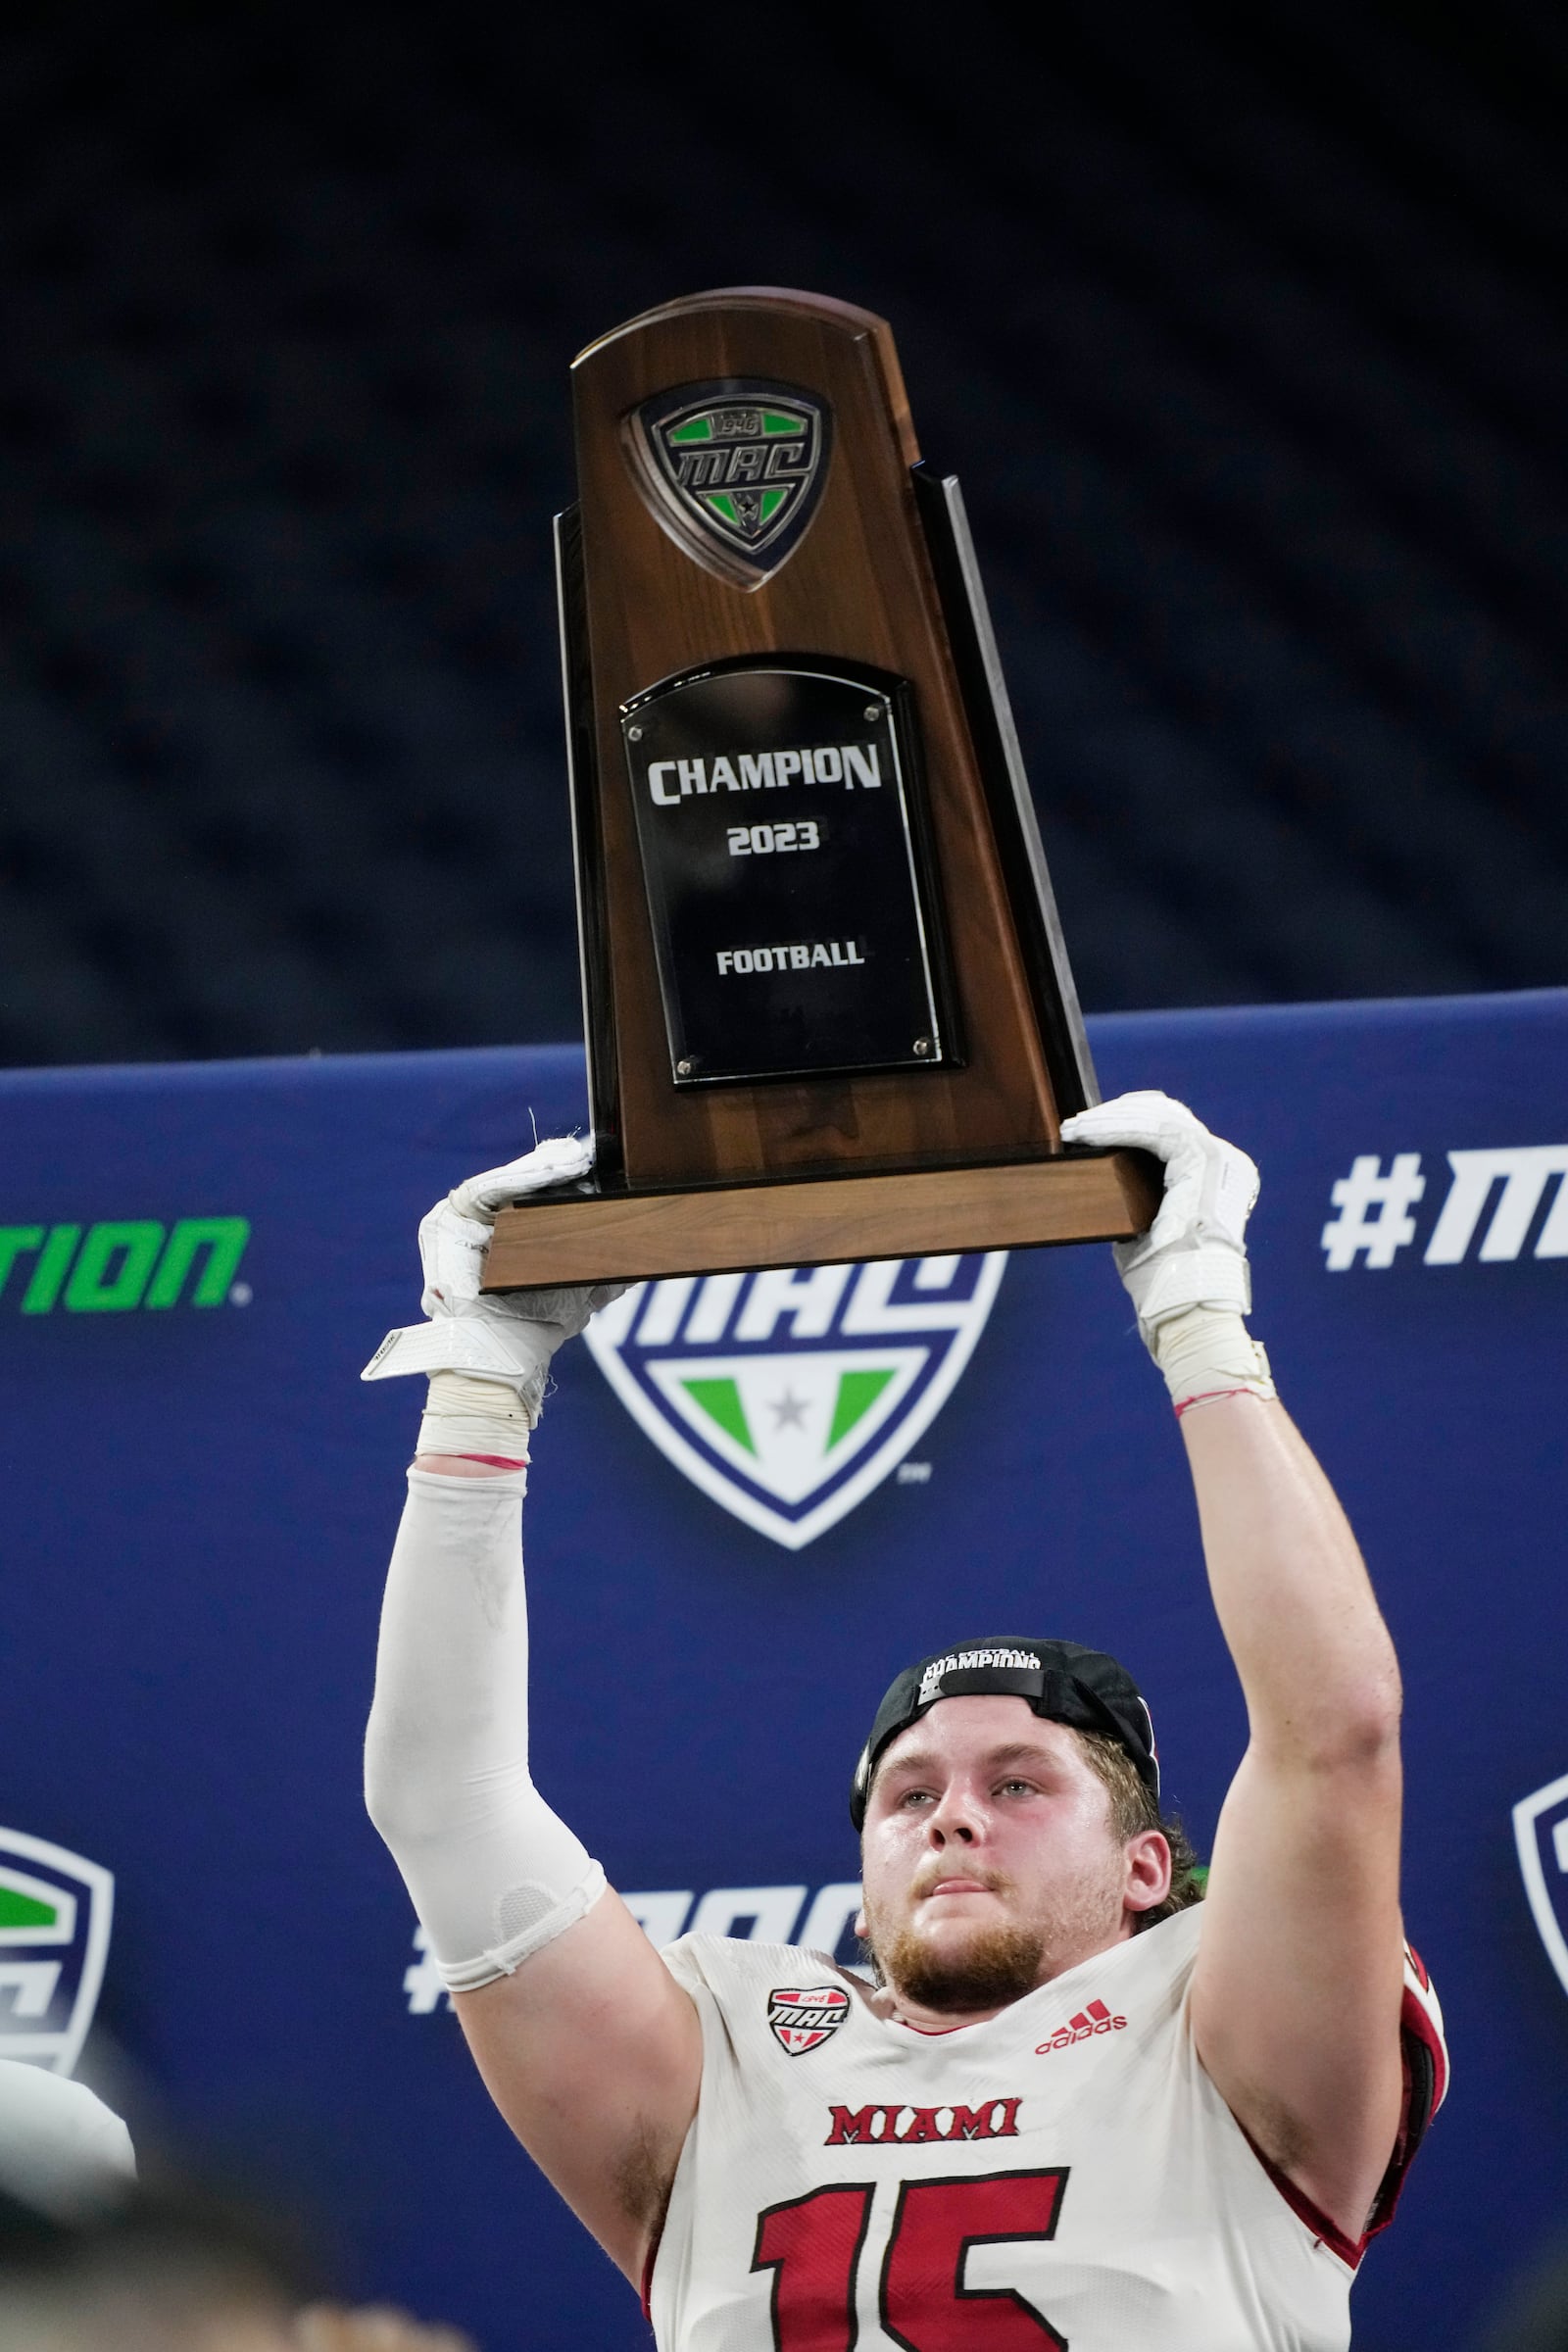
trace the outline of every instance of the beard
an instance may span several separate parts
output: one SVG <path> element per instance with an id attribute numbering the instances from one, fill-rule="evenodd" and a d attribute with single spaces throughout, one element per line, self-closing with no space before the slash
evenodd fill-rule
<path id="1" fill-rule="evenodd" d="M 1043 1932 L 1009 1924 L 979 1930 L 958 1952 L 936 1952 L 907 1926 L 898 1931 L 885 1945 L 874 1946 L 872 1957 L 885 1982 L 904 1998 L 939 2014 L 964 2014 L 1005 2006 L 1035 1989 L 1042 1981 L 1048 1939 Z"/>
<path id="2" fill-rule="evenodd" d="M 875 1915 L 868 1915 L 867 1949 L 881 1980 L 896 1993 L 938 2014 L 964 2014 L 999 2009 L 1030 1993 L 1090 1950 L 1105 1948 L 1114 1940 L 1122 1919 L 1119 1881 L 1109 1861 L 1103 1877 L 1093 1873 L 1053 1904 L 1048 1915 L 1031 1921 L 1005 1920 L 976 1927 L 962 1942 L 945 1950 L 934 1948 L 906 1918 L 882 1936 Z M 997 1893 L 1013 1893 L 1010 1882 L 987 1872 L 978 1874 Z"/>

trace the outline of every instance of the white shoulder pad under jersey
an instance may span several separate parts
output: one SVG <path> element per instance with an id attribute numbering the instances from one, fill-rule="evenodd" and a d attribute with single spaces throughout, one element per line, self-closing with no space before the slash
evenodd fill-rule
<path id="1" fill-rule="evenodd" d="M 1348 2293 L 1360 2251 L 1274 2180 L 1197 2061 L 1187 1996 L 1202 1923 L 1200 1906 L 1062 1975 L 982 2025 L 923 2035 L 877 2016 L 864 1984 L 818 1952 L 696 1936 L 670 1946 L 663 1958 L 699 2008 L 706 2055 L 699 2108 L 680 2159 L 648 2294 L 659 2352 L 963 2352 L 980 2339 L 1004 2352 L 1339 2352 L 1349 2343 Z M 1436 2098 L 1426 2080 L 1412 2085 L 1399 2158 L 1380 2200 L 1381 2224 Z M 1426 1987 L 1424 2049 L 1442 2045 Z"/>

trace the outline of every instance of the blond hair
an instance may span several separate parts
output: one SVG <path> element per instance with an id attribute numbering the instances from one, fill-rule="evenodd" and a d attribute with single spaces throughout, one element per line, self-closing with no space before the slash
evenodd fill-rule
<path id="1" fill-rule="evenodd" d="M 1160 1903 L 1138 1915 L 1134 1933 L 1144 1931 L 1203 1899 L 1207 1874 L 1178 1818 L 1162 1815 L 1157 1798 L 1143 1779 L 1126 1748 L 1111 1735 L 1078 1729 L 1075 1733 L 1089 1765 L 1108 1793 L 1112 1830 L 1121 1842 L 1150 1829 L 1161 1833 L 1170 1848 L 1172 1867 L 1171 1889 Z"/>

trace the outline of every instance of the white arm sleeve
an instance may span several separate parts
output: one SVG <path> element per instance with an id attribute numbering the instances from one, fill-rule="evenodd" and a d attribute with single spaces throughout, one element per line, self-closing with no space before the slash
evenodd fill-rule
<path id="1" fill-rule="evenodd" d="M 368 1812 L 400 1868 L 445 1984 L 453 1990 L 473 1990 L 515 1967 L 581 1918 L 605 1889 L 604 1871 L 536 1791 L 528 1772 L 527 1641 L 520 1528 L 525 1472 L 466 1480 L 413 1470 L 383 1604 L 374 1697 L 367 1736 L 366 1789 Z"/>

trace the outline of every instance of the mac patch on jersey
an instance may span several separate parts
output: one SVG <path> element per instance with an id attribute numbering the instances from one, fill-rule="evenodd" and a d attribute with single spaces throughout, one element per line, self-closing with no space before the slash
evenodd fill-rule
<path id="1" fill-rule="evenodd" d="M 636 1286 L 595 1317 L 585 1334 L 594 1357 L 623 1403 L 667 1459 L 723 1509 L 788 1548 L 803 1548 L 879 1487 L 932 1422 L 970 1359 L 1001 1283 L 1005 1251 L 668 1279 Z"/>
<path id="2" fill-rule="evenodd" d="M 110 1938 L 114 1882 L 110 1871 L 58 1845 L 17 1831 L 0 1830 L 0 1987 L 10 1998 L 0 2004 L 0 2057 L 33 2062 L 69 2077 L 76 2062 L 101 1990 Z"/>
<path id="3" fill-rule="evenodd" d="M 776 2038 L 791 2056 L 801 2055 L 826 2041 L 845 2021 L 849 2013 L 849 1996 L 840 1986 L 824 1985 L 813 1987 L 773 1988 L 768 1996 L 768 2022 Z"/>

